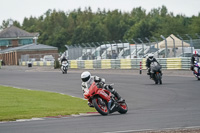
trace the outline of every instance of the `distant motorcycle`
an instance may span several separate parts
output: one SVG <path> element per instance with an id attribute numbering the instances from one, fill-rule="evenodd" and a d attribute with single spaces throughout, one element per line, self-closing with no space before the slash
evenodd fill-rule
<path id="1" fill-rule="evenodd" d="M 150 66 L 151 66 L 150 69 L 150 75 L 152 80 L 154 80 L 155 84 L 159 84 L 157 83 L 162 84 L 162 76 L 161 69 L 161 65 L 160 65 L 156 62 L 152 62 Z"/>
<path id="2" fill-rule="evenodd" d="M 68 62 L 67 61 L 63 61 L 61 65 L 61 69 L 63 74 L 67 74 L 68 68 Z"/>
<path id="3" fill-rule="evenodd" d="M 89 102 L 92 103 L 96 110 L 102 115 L 109 115 L 107 114 L 115 112 L 117 111 L 122 114 L 123 114 L 127 113 L 128 109 L 127 104 L 125 102 L 119 103 L 117 101 L 118 99 L 112 93 L 105 89 L 100 88 L 100 83 L 97 83 L 93 82 L 89 89 L 89 90 L 85 96 L 86 100 L 87 98 Z"/>
<path id="4" fill-rule="evenodd" d="M 193 74 L 194 74 L 197 79 L 200 80 L 200 63 L 198 63 L 195 61 Z"/>

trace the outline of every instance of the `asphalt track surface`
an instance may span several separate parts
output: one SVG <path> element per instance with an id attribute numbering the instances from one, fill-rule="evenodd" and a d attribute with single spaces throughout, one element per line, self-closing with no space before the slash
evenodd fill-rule
<path id="1" fill-rule="evenodd" d="M 0 123 L 0 133 L 90 133 L 104 133 L 108 132 L 113 133 L 126 132 L 128 133 L 136 131 L 155 130 L 159 130 L 173 128 L 200 127 L 200 81 L 194 78 L 191 71 L 163 71 L 164 74 L 163 79 L 163 85 L 155 85 L 153 81 L 144 73 L 140 76 L 138 70 L 91 70 L 93 75 L 97 75 L 106 79 L 106 83 L 114 83 L 115 90 L 117 90 L 124 99 L 125 97 L 129 109 L 127 114 L 122 115 L 118 113 L 111 114 L 107 116 L 102 116 L 98 114 L 90 115 L 77 116 L 58 118 L 45 118 L 42 120 Z M 0 84 L 4 85 L 36 90 L 50 91 L 55 92 L 62 93 L 82 98 L 82 92 L 80 86 L 81 85 L 80 74 L 85 70 L 69 70 L 69 74 L 62 74 L 59 70 L 39 68 L 13 67 L 3 67 L 0 70 Z"/>

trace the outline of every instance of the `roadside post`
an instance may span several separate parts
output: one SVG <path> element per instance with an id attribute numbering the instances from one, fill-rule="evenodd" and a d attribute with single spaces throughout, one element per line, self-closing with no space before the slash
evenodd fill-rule
<path id="1" fill-rule="evenodd" d="M 0 60 L 0 70 L 1 68 L 2 60 Z"/>
<path id="2" fill-rule="evenodd" d="M 142 74 L 142 61 L 140 61 L 140 74 Z"/>

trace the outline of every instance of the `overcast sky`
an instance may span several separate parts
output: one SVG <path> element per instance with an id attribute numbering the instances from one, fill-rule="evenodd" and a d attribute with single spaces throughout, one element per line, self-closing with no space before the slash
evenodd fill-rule
<path id="1" fill-rule="evenodd" d="M 65 11 L 65 12 L 80 8 L 81 8 L 83 11 L 85 7 L 89 7 L 90 6 L 93 12 L 96 12 L 99 7 L 102 11 L 105 7 L 106 10 L 111 10 L 118 9 L 122 11 L 130 12 L 133 8 L 141 6 L 143 8 L 144 8 L 148 13 L 151 9 L 160 7 L 163 5 L 167 6 L 168 12 L 173 12 L 175 16 L 176 15 L 179 14 L 183 14 L 189 17 L 193 15 L 197 16 L 200 11 L 200 0 L 0 0 L 0 24 L 1 25 L 3 20 L 6 20 L 10 18 L 14 20 L 16 20 L 22 24 L 24 17 L 28 17 L 28 19 L 31 15 L 34 17 L 38 17 L 42 15 L 49 9 L 53 9 Z"/>

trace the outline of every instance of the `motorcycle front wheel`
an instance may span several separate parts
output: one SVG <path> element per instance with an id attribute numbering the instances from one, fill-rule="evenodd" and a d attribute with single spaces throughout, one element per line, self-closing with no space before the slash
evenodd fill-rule
<path id="1" fill-rule="evenodd" d="M 107 102 L 100 97 L 98 96 L 97 96 L 93 98 L 92 101 L 93 104 L 96 110 L 102 115 L 108 115 L 109 113 L 108 107 L 107 106 Z"/>
<path id="2" fill-rule="evenodd" d="M 155 84 L 158 84 L 158 78 L 157 74 L 154 74 L 154 78 Z"/>
<path id="3" fill-rule="evenodd" d="M 159 84 L 158 83 L 162 84 L 162 80 L 161 75 L 162 74 L 158 73 L 156 74 L 155 75 L 155 84 Z"/>
<path id="4" fill-rule="evenodd" d="M 127 113 L 128 109 L 128 107 L 126 103 L 125 102 L 123 103 L 119 103 L 119 111 L 117 111 L 121 114 L 123 114 Z"/>

